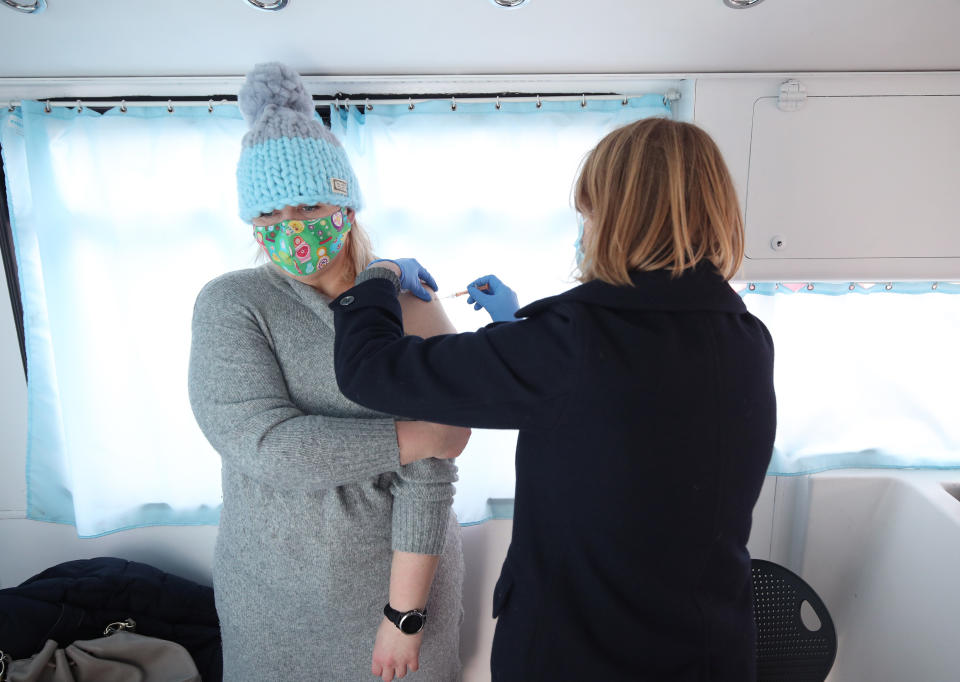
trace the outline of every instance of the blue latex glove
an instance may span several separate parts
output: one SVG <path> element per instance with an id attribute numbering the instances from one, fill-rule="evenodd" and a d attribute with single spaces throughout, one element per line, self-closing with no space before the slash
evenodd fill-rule
<path id="1" fill-rule="evenodd" d="M 516 320 L 514 314 L 519 308 L 517 296 L 514 291 L 504 284 L 494 275 L 488 275 L 475 280 L 466 287 L 469 293 L 467 304 L 474 304 L 475 310 L 485 308 L 495 322 Z M 484 285 L 488 286 L 485 291 L 477 288 Z"/>
<path id="2" fill-rule="evenodd" d="M 424 301 L 432 301 L 432 295 L 423 286 L 423 282 L 434 291 L 438 290 L 436 282 L 431 274 L 413 258 L 401 258 L 397 259 L 380 259 L 372 261 L 367 267 L 379 262 L 392 262 L 401 269 L 400 282 L 401 289 L 406 289 Z"/>

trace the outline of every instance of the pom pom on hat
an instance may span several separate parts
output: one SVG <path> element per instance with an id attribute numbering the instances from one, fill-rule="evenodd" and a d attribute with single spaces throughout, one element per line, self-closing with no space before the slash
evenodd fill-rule
<path id="1" fill-rule="evenodd" d="M 246 76 L 246 80 L 238 94 L 238 105 L 248 126 L 253 126 L 268 105 L 272 104 L 279 108 L 290 109 L 311 117 L 315 109 L 311 97 L 306 91 L 299 74 L 284 64 L 277 62 L 257 64 Z"/>
<path id="2" fill-rule="evenodd" d="M 344 150 L 336 138 L 317 117 L 311 97 L 304 87 L 300 75 L 284 64 L 273 62 L 255 65 L 239 92 L 238 105 L 250 129 L 243 137 L 241 154 L 237 169 L 239 215 L 246 222 L 258 215 L 288 206 L 323 203 L 360 210 L 362 203 L 355 175 Z"/>

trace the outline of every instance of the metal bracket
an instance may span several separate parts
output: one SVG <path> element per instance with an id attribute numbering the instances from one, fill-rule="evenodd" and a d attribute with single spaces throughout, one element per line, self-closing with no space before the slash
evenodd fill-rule
<path id="1" fill-rule="evenodd" d="M 807 99 L 807 92 L 806 88 L 803 84 L 796 80 L 791 79 L 786 81 L 781 84 L 779 93 L 778 108 L 783 111 L 790 112 L 796 111 L 803 107 Z"/>

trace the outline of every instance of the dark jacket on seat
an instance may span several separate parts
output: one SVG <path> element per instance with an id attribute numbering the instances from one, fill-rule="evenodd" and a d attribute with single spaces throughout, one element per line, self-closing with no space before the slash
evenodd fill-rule
<path id="1" fill-rule="evenodd" d="M 520 309 L 517 322 L 491 325 L 476 332 L 423 339 L 402 336 L 401 315 L 391 283 L 379 278 L 354 287 L 330 305 L 336 314 L 336 371 L 342 393 L 364 406 L 405 417 L 480 428 L 520 429 L 516 455 L 516 490 L 512 540 L 493 599 L 494 616 L 499 616 L 492 654 L 493 680 L 515 682 L 554 680 L 748 681 L 754 678 L 754 625 L 752 617 L 750 558 L 746 549 L 753 511 L 771 455 L 775 429 L 772 339 L 763 324 L 746 310 L 739 296 L 711 268 L 701 267 L 672 280 L 665 271 L 633 274 L 634 287 L 616 287 L 596 280 Z"/>
<path id="2" fill-rule="evenodd" d="M 63 649 L 74 641 L 101 638 L 107 625 L 130 618 L 136 622 L 135 633 L 176 642 L 185 647 L 192 656 L 204 682 L 218 682 L 222 677 L 219 625 L 211 588 L 165 572 L 146 564 L 109 557 L 65 562 L 48 569 L 15 587 L 0 590 L 0 649 L 15 659 L 28 658 L 41 650 L 48 639 L 54 639 Z"/>

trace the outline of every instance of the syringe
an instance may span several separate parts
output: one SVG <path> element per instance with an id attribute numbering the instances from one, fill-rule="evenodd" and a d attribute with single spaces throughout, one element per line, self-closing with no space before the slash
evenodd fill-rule
<path id="1" fill-rule="evenodd" d="M 438 298 L 443 299 L 447 299 L 459 297 L 465 295 L 469 293 L 469 291 L 465 290 L 444 296 Z M 476 287 L 479 291 L 489 291 L 490 288 L 488 284 L 482 284 Z"/>

